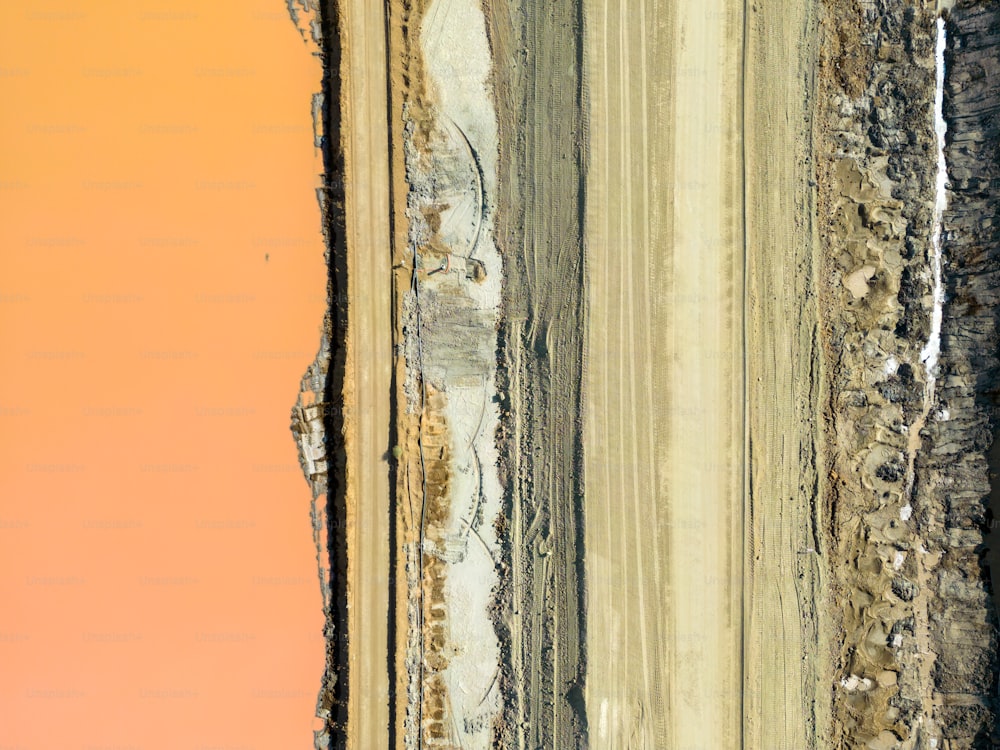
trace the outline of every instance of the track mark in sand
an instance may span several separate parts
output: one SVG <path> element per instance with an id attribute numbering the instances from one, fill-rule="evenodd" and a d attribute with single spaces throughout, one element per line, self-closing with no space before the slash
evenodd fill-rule
<path id="1" fill-rule="evenodd" d="M 619 515 L 613 502 L 605 503 L 600 517 L 591 519 L 595 527 L 606 526 L 606 542 L 588 545 L 588 553 L 602 560 L 603 565 L 590 565 L 591 590 L 602 589 L 604 576 L 624 581 L 608 608 L 592 595 L 590 609 L 595 619 L 589 630 L 611 640 L 605 668 L 603 644 L 595 646 L 588 691 L 591 710 L 599 716 L 596 728 L 598 741 L 617 743 L 634 741 L 649 745 L 658 734 L 649 721 L 664 720 L 664 700 L 650 670 L 662 674 L 659 657 L 651 665 L 650 654 L 659 652 L 663 635 L 651 639 L 646 618 L 633 619 L 626 611 L 637 602 L 639 612 L 646 611 L 648 592 L 659 603 L 663 594 L 659 560 L 650 572 L 648 543 L 643 542 L 643 524 L 660 527 L 655 507 L 643 502 L 653 484 L 654 372 L 650 365 L 652 330 L 649 288 L 651 271 L 647 257 L 631 248 L 649 248 L 649 223 L 643 220 L 649 206 L 648 134 L 635 124 L 646 122 L 646 17 L 630 24 L 628 7 L 618 3 L 614 17 L 607 1 L 587 17 L 600 16 L 600 27 L 609 31 L 601 37 L 599 50 L 591 42 L 586 53 L 600 58 L 591 62 L 601 71 L 598 80 L 615 81 L 616 86 L 589 87 L 591 112 L 631 112 L 634 100 L 628 81 L 633 74 L 644 83 L 638 96 L 644 108 L 619 131 L 601 127 L 593 131 L 603 133 L 600 143 L 591 143 L 591 173 L 603 172 L 605 162 L 614 159 L 607 178 L 589 180 L 590 206 L 604 207 L 603 218 L 588 225 L 588 278 L 590 287 L 592 332 L 588 362 L 592 382 L 601 384 L 600 413 L 611 419 L 604 428 L 591 428 L 587 443 L 605 457 L 632 445 L 633 459 L 603 460 L 593 483 L 610 489 L 613 474 L 623 512 Z M 609 325 L 597 325 L 594 300 L 603 300 L 610 291 L 617 303 L 608 318 Z M 593 250 L 613 237 L 621 238 L 621 251 L 608 257 Z M 636 695 L 627 689 L 630 672 L 636 674 L 642 687 Z M 644 159 L 632 160 L 633 139 L 641 140 Z M 620 201 L 608 201 L 612 185 L 621 185 Z M 594 696 L 593 685 L 603 683 L 607 693 Z M 620 555 L 623 569 L 619 575 L 612 560 Z M 653 577 L 653 591 L 647 592 L 647 572 Z M 612 151 L 611 132 L 619 133 Z M 659 557 L 659 545 L 652 544 L 654 557 Z M 636 351 L 630 354 L 627 346 L 635 341 Z"/>
<path id="2" fill-rule="evenodd" d="M 620 209 L 626 249 L 634 246 L 633 224 L 629 219 L 633 208 L 632 195 L 633 185 L 631 128 L 626 128 L 621 139 L 624 195 Z M 632 496 L 633 539 L 642 540 L 642 488 L 639 477 L 641 470 L 637 469 L 631 476 L 631 488 L 622 487 L 622 497 Z M 639 618 L 639 635 L 644 696 L 648 699 L 653 696 L 650 691 L 648 627 L 645 618 Z M 635 369 L 635 357 L 622 357 L 619 361 L 628 364 L 628 379 L 620 373 L 619 382 L 628 382 L 629 410 L 620 412 L 620 420 L 638 414 L 635 392 L 638 386 Z M 635 556 L 634 581 L 639 612 L 645 613 L 645 567 L 643 563 L 643 543 L 632 546 Z M 627 299 L 627 331 L 622 331 L 620 341 L 636 341 L 635 295 L 623 290 L 622 299 Z M 624 50 L 629 48 L 629 15 L 623 2 L 619 7 L 620 48 Z M 619 87 L 621 109 L 625 112 L 632 111 L 630 91 L 623 64 Z M 636 284 L 632 266 L 632 252 L 623 252 L 621 280 L 628 279 L 630 286 Z M 629 421 L 630 434 L 622 433 L 629 445 L 639 446 L 642 442 L 636 429 L 637 421 Z M 642 279 L 649 275 L 641 272 L 638 286 L 643 287 Z M 645 71 L 645 60 L 640 57 L 639 66 Z M 643 702 L 638 703 L 641 722 Z M 644 23 L 642 18 L 638 25 L 641 34 Z M 644 381 L 649 382 L 648 366 Z M 649 486 L 648 475 L 642 485 Z M 625 543 L 623 549 L 628 550 L 631 546 Z M 645 352 L 652 351 L 646 346 Z M 648 408 L 642 411 L 650 413 Z M 649 471 L 647 463 L 645 473 Z"/>
<path id="3" fill-rule="evenodd" d="M 613 0 L 585 2 L 588 109 L 591 135 L 587 187 L 587 263 L 589 332 L 585 430 L 588 610 L 588 702 L 594 738 L 602 747 L 735 746 L 739 743 L 739 589 L 742 535 L 742 474 L 741 227 L 738 123 L 723 119 L 737 101 L 739 14 L 720 1 L 708 9 L 643 0 L 638 17 L 630 4 Z"/>
<path id="4" fill-rule="evenodd" d="M 509 430 L 503 442 L 510 514 L 510 593 L 506 599 L 503 626 L 510 629 L 509 677 L 505 677 L 512 698 L 507 717 L 514 747 L 585 747 L 588 731 L 581 690 L 587 660 L 583 638 L 581 521 L 583 492 L 581 403 L 584 311 L 581 183 L 584 136 L 580 97 L 580 5 L 574 0 L 557 0 L 542 4 L 520 0 L 499 0 L 486 6 L 498 68 L 494 70 L 500 129 L 500 206 L 497 240 L 508 263 L 503 302 L 501 353 L 509 395 Z"/>

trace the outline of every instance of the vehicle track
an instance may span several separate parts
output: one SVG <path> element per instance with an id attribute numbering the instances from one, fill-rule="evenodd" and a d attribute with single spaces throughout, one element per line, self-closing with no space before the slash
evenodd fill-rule
<path id="1" fill-rule="evenodd" d="M 743 473 L 743 234 L 740 100 L 742 7 L 720 1 L 697 6 L 647 0 L 638 4 L 596 0 L 585 4 L 588 102 L 591 134 L 587 189 L 588 356 L 585 386 L 588 652 L 587 704 L 593 741 L 603 747 L 740 747 L 741 738 L 741 624 Z"/>
<path id="2" fill-rule="evenodd" d="M 347 234 L 348 318 L 345 399 L 345 447 L 347 454 L 348 634 L 349 649 L 348 748 L 389 747 L 389 678 L 387 666 L 389 606 L 389 469 L 388 464 L 392 354 L 389 288 L 391 276 L 389 178 L 389 148 L 386 95 L 387 65 L 385 34 L 386 20 L 383 4 L 360 0 L 341 0 L 343 102 L 342 106 L 345 165 Z"/>
<path id="3" fill-rule="evenodd" d="M 501 372 L 509 397 L 501 454 L 504 458 L 509 518 L 509 584 L 499 628 L 507 633 L 510 647 L 505 684 L 508 694 L 507 722 L 513 747 L 584 747 L 587 742 L 587 723 L 582 698 L 582 682 L 587 662 L 583 615 L 582 506 L 583 486 L 581 401 L 585 311 L 582 240 L 584 125 L 581 103 L 581 3 L 577 0 L 555 0 L 545 5 L 519 0 L 499 0 L 485 5 L 494 59 L 494 81 L 500 138 L 497 244 L 505 258 L 505 283 L 501 329 Z"/>

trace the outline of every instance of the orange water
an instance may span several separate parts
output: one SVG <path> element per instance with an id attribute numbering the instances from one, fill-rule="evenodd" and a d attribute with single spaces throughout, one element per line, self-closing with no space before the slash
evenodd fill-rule
<path id="1" fill-rule="evenodd" d="M 323 654 L 322 619 L 305 486 L 287 425 L 300 378 L 317 346 L 325 283 L 315 186 L 322 166 L 311 142 L 310 99 L 321 73 L 285 12 L 283 0 L 80 2 L 0 3 L 0 749 L 162 750 L 308 747 Z"/>

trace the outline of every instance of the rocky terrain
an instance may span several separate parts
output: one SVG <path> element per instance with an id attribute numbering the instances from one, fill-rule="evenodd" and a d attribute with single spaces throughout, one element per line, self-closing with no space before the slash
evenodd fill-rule
<path id="1" fill-rule="evenodd" d="M 840 614 L 841 643 L 834 660 L 835 747 L 992 747 L 997 671 L 996 622 L 983 546 L 990 516 L 987 452 L 992 441 L 995 323 L 989 196 L 995 145 L 989 143 L 991 109 L 988 66 L 998 58 L 989 36 L 991 14 L 973 6 L 958 6 L 949 17 L 945 74 L 948 187 L 943 215 L 936 216 L 938 158 L 934 116 L 937 30 L 935 8 L 908 2 L 827 3 L 821 68 L 821 103 L 818 181 L 824 257 L 825 345 L 832 379 L 827 427 L 832 491 L 828 499 L 833 609 Z M 936 273 L 936 231 L 943 260 Z"/>
<path id="2" fill-rule="evenodd" d="M 942 331 L 940 380 L 935 407 L 941 417 L 928 428 L 924 459 L 917 465 L 943 514 L 929 539 L 942 550 L 940 570 L 932 583 L 936 596 L 930 607 L 932 649 L 937 653 L 933 680 L 940 699 L 934 714 L 953 748 L 990 747 L 997 743 L 998 684 L 997 619 L 991 570 L 996 571 L 995 505 L 990 482 L 996 475 L 995 444 L 998 422 L 998 323 L 1000 295 L 1000 235 L 996 226 L 1000 167 L 1000 120 L 997 113 L 1000 89 L 1000 9 L 990 3 L 959 3 L 948 15 L 944 115 L 947 124 L 948 206 L 944 213 L 945 297 Z"/>

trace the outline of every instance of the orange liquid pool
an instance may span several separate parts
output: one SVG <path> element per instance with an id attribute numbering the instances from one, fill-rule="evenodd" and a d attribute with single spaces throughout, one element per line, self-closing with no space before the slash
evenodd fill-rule
<path id="1" fill-rule="evenodd" d="M 0 750 L 208 750 L 310 748 L 315 700 L 323 662 L 322 615 L 309 515 L 309 496 L 287 425 L 302 373 L 315 354 L 326 289 L 320 221 L 314 193 L 323 165 L 311 142 L 310 95 L 319 88 L 320 69 L 278 0 L 130 2 L 3 3 L 0 19 Z"/>

